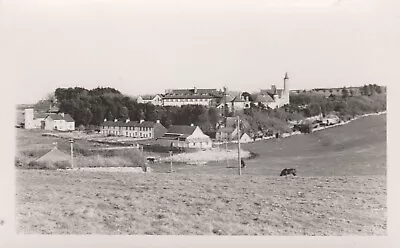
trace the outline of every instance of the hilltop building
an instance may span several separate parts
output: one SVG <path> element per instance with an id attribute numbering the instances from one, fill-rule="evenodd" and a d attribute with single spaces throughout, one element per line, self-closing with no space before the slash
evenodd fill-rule
<path id="1" fill-rule="evenodd" d="M 100 132 L 105 135 L 123 136 L 127 137 L 145 139 L 155 139 L 160 137 L 164 135 L 167 130 L 159 121 L 153 122 L 141 120 L 139 121 L 130 121 L 129 119 L 125 121 L 116 121 L 118 120 L 110 121 L 105 120 L 100 126 Z"/>
<path id="2" fill-rule="evenodd" d="M 34 109 L 25 109 L 24 111 L 25 129 L 39 129 L 50 130 L 67 131 L 71 131 L 75 130 L 75 122 L 73 118 L 69 114 L 61 113 L 46 113 L 34 112 Z"/>
<path id="3" fill-rule="evenodd" d="M 192 89 L 179 89 L 167 90 L 163 96 L 163 106 L 172 106 L 193 105 L 216 106 L 220 101 L 224 93 L 216 89 L 198 89 L 195 87 Z"/>
<path id="4" fill-rule="evenodd" d="M 150 103 L 154 105 L 167 106 L 177 106 L 179 107 L 183 105 L 195 105 L 212 106 L 216 106 L 220 101 L 223 95 L 222 91 L 215 89 L 198 89 L 195 87 L 191 89 L 174 89 L 166 90 L 164 94 L 160 94 L 153 96 L 139 96 L 137 100 L 138 103 Z"/>
<path id="5" fill-rule="evenodd" d="M 259 94 L 255 101 L 258 104 L 262 104 L 266 107 L 268 107 L 272 109 L 278 108 L 290 103 L 290 97 L 289 78 L 286 72 L 284 79 L 284 88 L 282 89 L 277 89 L 275 85 L 271 85 L 271 89 L 262 89 Z"/>
<path id="6" fill-rule="evenodd" d="M 163 104 L 163 100 L 162 95 L 156 94 L 158 95 L 154 95 L 140 96 L 137 98 L 137 102 L 140 103 L 144 104 L 149 103 L 158 106 L 162 106 Z"/>

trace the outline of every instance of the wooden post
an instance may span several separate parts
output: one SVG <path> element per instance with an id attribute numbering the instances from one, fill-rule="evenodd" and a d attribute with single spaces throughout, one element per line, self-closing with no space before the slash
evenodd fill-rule
<path id="1" fill-rule="evenodd" d="M 74 168 L 73 159 L 73 141 L 74 143 L 73 138 L 70 139 L 70 143 L 71 157 L 71 168 Z"/>
<path id="2" fill-rule="evenodd" d="M 237 130 L 238 140 L 238 159 L 239 171 L 239 175 L 241 175 L 241 161 L 240 146 L 240 118 L 238 115 L 237 122 L 237 128 L 238 132 Z"/>
<path id="3" fill-rule="evenodd" d="M 172 157 L 173 151 L 168 152 L 170 153 L 170 173 L 174 172 L 173 171 L 172 162 Z"/>
<path id="4" fill-rule="evenodd" d="M 229 168 L 229 164 L 228 153 L 228 149 L 227 142 L 228 144 L 227 139 L 226 137 L 225 142 L 225 146 L 226 158 L 227 168 Z"/>

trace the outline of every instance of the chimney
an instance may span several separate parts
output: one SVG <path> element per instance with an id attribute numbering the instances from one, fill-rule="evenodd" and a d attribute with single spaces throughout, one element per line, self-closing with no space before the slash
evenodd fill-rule
<path id="1" fill-rule="evenodd" d="M 143 123 L 145 121 L 142 119 L 140 119 L 140 123 Z"/>
<path id="2" fill-rule="evenodd" d="M 194 87 L 194 94 L 197 94 L 197 89 L 198 88 Z"/>
<path id="3" fill-rule="evenodd" d="M 194 126 L 193 122 L 192 124 L 191 122 L 190 126 Z"/>
<path id="4" fill-rule="evenodd" d="M 119 120 L 115 119 L 114 118 L 114 122 L 117 122 Z"/>
<path id="5" fill-rule="evenodd" d="M 156 120 L 156 124 L 157 122 L 159 125 L 160 121 L 161 120 Z"/>
<path id="6" fill-rule="evenodd" d="M 276 86 L 275 85 L 271 85 L 271 89 L 275 95 L 276 90 Z"/>
<path id="7" fill-rule="evenodd" d="M 127 120 L 126 118 L 126 123 L 130 122 L 130 121 L 129 117 Z"/>

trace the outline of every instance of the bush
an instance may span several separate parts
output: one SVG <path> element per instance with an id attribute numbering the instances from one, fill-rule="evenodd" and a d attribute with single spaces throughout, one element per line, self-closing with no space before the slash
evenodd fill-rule
<path id="1" fill-rule="evenodd" d="M 70 167 L 70 163 L 67 161 L 48 162 L 31 161 L 25 168 L 28 169 L 35 169 L 46 170 L 65 169 Z"/>

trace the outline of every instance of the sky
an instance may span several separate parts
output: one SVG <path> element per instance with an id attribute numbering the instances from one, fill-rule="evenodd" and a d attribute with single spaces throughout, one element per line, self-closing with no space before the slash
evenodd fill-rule
<path id="1" fill-rule="evenodd" d="M 399 81 L 398 65 L 400 37 L 400 14 L 395 12 L 395 1 L 353 0 L 233 0 L 227 1 L 155 0 L 135 1 L 113 0 L 72 0 L 12 1 L 0 0 L 0 59 L 2 88 L 14 87 L 14 99 L 18 103 L 34 103 L 59 87 L 83 87 L 89 89 L 97 87 L 113 87 L 127 95 L 162 93 L 169 88 L 221 88 L 225 86 L 230 90 L 254 92 L 275 85 L 279 88 L 283 87 L 283 78 L 286 71 L 290 77 L 290 89 L 305 89 L 321 87 L 359 86 L 370 83 L 389 85 Z"/>

